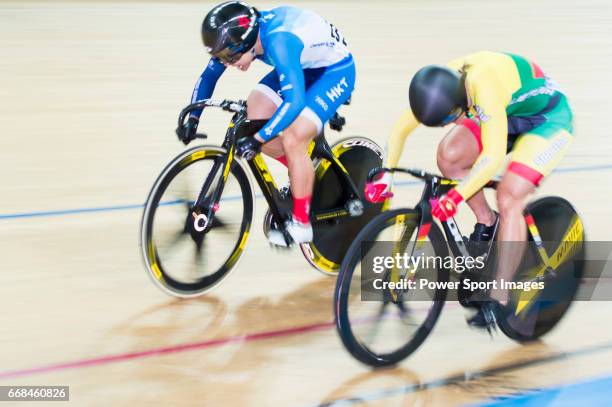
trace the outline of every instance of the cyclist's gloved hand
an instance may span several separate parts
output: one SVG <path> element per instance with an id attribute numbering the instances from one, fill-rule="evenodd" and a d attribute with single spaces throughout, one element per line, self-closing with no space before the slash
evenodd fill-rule
<path id="1" fill-rule="evenodd" d="M 182 141 L 187 146 L 191 141 L 195 139 L 195 136 L 199 122 L 198 118 L 191 116 L 187 122 L 184 126 L 179 126 L 175 131 L 180 141 Z"/>
<path id="2" fill-rule="evenodd" d="M 457 211 L 457 207 L 464 199 L 455 189 L 451 189 L 447 194 L 443 196 L 437 201 L 432 201 L 432 210 L 431 212 L 433 216 L 441 221 L 445 221 L 449 218 L 454 216 Z"/>
<path id="3" fill-rule="evenodd" d="M 253 159 L 260 149 L 263 144 L 254 137 L 244 137 L 237 140 L 236 145 L 236 154 L 241 157 L 247 160 Z"/>
<path id="4" fill-rule="evenodd" d="M 385 173 L 379 174 L 371 183 L 366 183 L 365 188 L 365 196 L 368 201 L 372 203 L 381 203 L 388 199 L 392 198 L 393 194 L 391 191 L 392 183 L 393 179 L 392 174 L 388 172 L 383 172 Z"/>

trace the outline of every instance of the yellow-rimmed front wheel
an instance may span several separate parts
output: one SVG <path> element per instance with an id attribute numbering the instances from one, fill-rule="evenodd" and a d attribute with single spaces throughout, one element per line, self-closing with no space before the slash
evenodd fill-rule
<path id="1" fill-rule="evenodd" d="M 420 209 L 401 208 L 380 214 L 364 227 L 352 243 L 342 263 L 336 284 L 333 308 L 337 330 L 346 349 L 359 361 L 373 367 L 382 367 L 397 364 L 417 350 L 432 331 L 445 303 L 450 275 L 446 262 L 448 251 L 444 235 L 435 223 L 423 224 Z"/>
<path id="2" fill-rule="evenodd" d="M 158 177 L 150 192 L 145 205 L 141 225 L 141 250 L 147 271 L 157 286 L 170 295 L 181 297 L 190 297 L 201 295 L 221 282 L 236 265 L 245 248 L 250 230 L 254 208 L 254 197 L 246 166 L 242 160 L 234 160 L 225 179 L 221 196 L 216 205 L 213 201 L 213 192 L 224 175 L 223 164 L 227 158 L 226 149 L 210 146 L 197 146 L 182 153 L 170 162 Z M 202 188 L 210 178 L 210 186 L 202 195 Z M 199 196 L 201 205 L 196 205 Z"/>

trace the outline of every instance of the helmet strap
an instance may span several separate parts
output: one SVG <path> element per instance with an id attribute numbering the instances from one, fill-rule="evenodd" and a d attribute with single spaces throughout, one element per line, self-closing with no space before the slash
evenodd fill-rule
<path id="1" fill-rule="evenodd" d="M 469 103 L 468 98 L 466 86 L 466 79 L 467 73 L 466 71 L 462 71 L 459 83 L 459 88 L 460 92 L 459 97 L 459 105 L 465 113 L 469 110 L 468 101 Z"/>

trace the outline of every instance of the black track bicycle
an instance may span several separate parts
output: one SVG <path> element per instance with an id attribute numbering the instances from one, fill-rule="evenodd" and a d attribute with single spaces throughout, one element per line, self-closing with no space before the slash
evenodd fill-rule
<path id="1" fill-rule="evenodd" d="M 289 188 L 278 188 L 262 155 L 258 154 L 248 162 L 234 155 L 235 143 L 239 138 L 253 136 L 268 120 L 248 120 L 245 101 L 218 100 L 207 99 L 192 104 L 183 109 L 179 116 L 179 126 L 183 126 L 190 112 L 199 109 L 214 107 L 233 113 L 221 146 L 201 145 L 188 149 L 177 156 L 165 167 L 155 182 L 146 201 L 141 223 L 141 249 L 146 269 L 156 285 L 169 294 L 182 297 L 197 296 L 207 291 L 223 280 L 235 266 L 243 253 L 251 231 L 255 202 L 254 187 L 248 172 L 253 176 L 268 206 L 263 225 L 265 235 L 271 228 L 280 229 L 289 245 L 292 241 L 284 226 L 292 211 L 292 201 Z M 309 152 L 315 166 L 315 183 L 310 216 L 313 229 L 313 241 L 299 246 L 309 263 L 321 272 L 335 275 L 352 240 L 367 222 L 383 210 L 383 204 L 372 205 L 363 198 L 363 188 L 369 171 L 382 164 L 383 151 L 375 142 L 363 137 L 351 137 L 340 140 L 330 147 L 323 134 L 319 134 L 310 145 Z M 340 131 L 346 120 L 337 114 L 329 122 L 331 128 Z M 197 133 L 196 138 L 205 139 L 206 135 Z"/>
<path id="2" fill-rule="evenodd" d="M 387 211 L 377 216 L 360 232 L 351 245 L 341 266 L 335 289 L 334 310 L 337 330 L 346 349 L 362 363 L 375 367 L 394 365 L 407 357 L 419 347 L 433 330 L 449 293 L 464 307 L 479 307 L 485 298 L 486 277 L 492 278 L 497 254 L 495 239 L 478 247 L 471 245 L 461 233 L 453 217 L 442 223 L 444 234 L 431 217 L 431 201 L 443 195 L 456 185 L 456 181 L 415 169 L 381 168 L 373 171 L 370 178 L 383 171 L 407 173 L 425 182 L 420 201 L 414 209 L 404 208 Z M 548 333 L 564 316 L 576 295 L 583 274 L 585 243 L 583 223 L 573 207 L 567 200 L 559 197 L 544 197 L 529 204 L 524 214 L 529 238 L 518 255 L 519 260 L 507 311 L 497 319 L 497 326 L 508 337 L 519 342 L 533 341 Z M 400 258 L 451 259 L 455 262 L 412 263 L 412 267 L 391 261 L 387 264 L 375 259 Z M 470 258 L 480 260 L 480 269 L 474 261 L 470 264 L 455 260 Z M 490 181 L 485 188 L 497 188 L 497 181 Z M 541 282 L 543 289 L 530 289 Z M 456 286 L 449 286 L 448 281 L 456 281 Z"/>

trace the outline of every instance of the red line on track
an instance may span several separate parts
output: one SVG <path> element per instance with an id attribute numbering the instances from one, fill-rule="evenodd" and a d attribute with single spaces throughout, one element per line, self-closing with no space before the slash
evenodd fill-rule
<path id="1" fill-rule="evenodd" d="M 78 368 L 95 366 L 155 356 L 220 346 L 230 343 L 241 342 L 248 342 L 304 333 L 312 332 L 329 328 L 333 326 L 334 322 L 323 322 L 313 324 L 295 327 L 230 337 L 209 340 L 198 342 L 162 347 L 143 351 L 118 354 L 80 360 L 37 367 L 8 371 L 0 372 L 0 379 L 12 378 Z"/>

